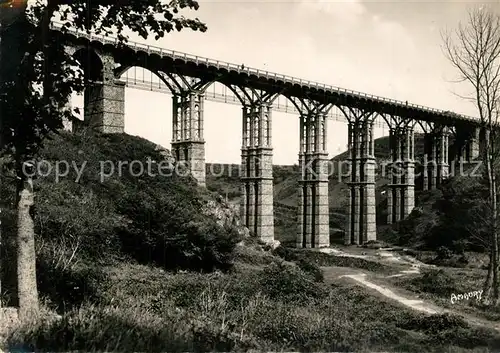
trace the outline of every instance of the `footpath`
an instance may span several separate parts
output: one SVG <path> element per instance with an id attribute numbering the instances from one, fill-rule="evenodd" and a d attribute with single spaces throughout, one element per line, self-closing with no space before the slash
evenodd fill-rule
<path id="1" fill-rule="evenodd" d="M 425 300 L 420 299 L 417 294 L 394 286 L 388 283 L 383 279 L 394 277 L 411 276 L 420 274 L 422 268 L 437 268 L 432 265 L 425 264 L 407 255 L 401 256 L 390 251 L 390 249 L 378 251 L 370 255 L 366 254 L 350 254 L 337 249 L 327 248 L 319 251 L 335 256 L 362 258 L 369 261 L 377 262 L 387 264 L 392 264 L 401 269 L 398 273 L 390 275 L 384 275 L 354 268 L 346 267 L 322 267 L 324 272 L 325 282 L 333 283 L 339 281 L 345 280 L 354 281 L 355 283 L 368 289 L 370 293 L 379 296 L 381 299 L 395 301 L 402 305 L 412 309 L 429 315 L 448 313 L 464 317 L 471 324 L 493 328 L 500 332 L 500 323 L 490 321 L 456 310 L 447 309 Z"/>

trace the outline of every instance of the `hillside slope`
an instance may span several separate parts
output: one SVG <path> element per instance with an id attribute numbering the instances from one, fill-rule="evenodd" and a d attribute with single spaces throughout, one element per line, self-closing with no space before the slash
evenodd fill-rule
<path id="1" fill-rule="evenodd" d="M 164 151 L 157 150 L 156 145 L 142 138 L 121 134 L 87 136 L 62 133 L 46 143 L 37 160 L 40 167 L 35 183 L 35 205 L 34 209 L 40 292 L 58 306 L 66 304 L 72 296 L 83 297 L 86 291 L 92 291 L 94 286 L 91 282 L 99 279 L 100 266 L 118 261 L 135 262 L 159 266 L 166 269 L 188 269 L 210 271 L 215 268 L 224 269 L 230 266 L 232 250 L 243 232 L 237 215 L 214 194 L 196 185 L 190 177 L 183 177 L 162 168 L 162 175 L 157 167 L 168 165 Z M 2 301 L 15 303 L 15 251 L 16 213 L 14 208 L 15 180 L 6 168 L 1 180 L 2 220 Z M 61 173 L 56 178 L 56 167 Z"/>
<path id="2" fill-rule="evenodd" d="M 53 166 L 66 160 L 73 169 L 56 182 L 54 172 L 36 180 L 36 209 L 37 277 L 42 306 L 43 318 L 4 330 L 5 316 L 0 319 L 0 348 L 9 351 L 174 351 L 400 351 L 416 352 L 429 351 L 469 352 L 474 347 L 498 348 L 499 333 L 470 325 L 458 316 L 445 314 L 428 316 L 414 311 L 339 276 L 354 270 L 371 271 L 371 276 L 388 276 L 401 271 L 398 264 L 279 247 L 272 252 L 249 237 L 241 244 L 237 215 L 214 194 L 195 186 L 192 180 L 174 175 L 146 175 L 138 170 L 140 162 L 163 160 L 164 156 L 150 142 L 123 134 L 93 137 L 63 134 L 48 142 L 39 157 Z M 2 212 L 2 248 L 3 275 L 15 275 L 14 259 L 5 257 L 12 248 L 14 236 L 13 181 L 4 170 L 1 186 L 3 206 L 9 212 Z M 276 179 L 283 187 L 290 179 L 286 167 L 276 173 Z M 285 214 L 277 220 L 277 229 L 291 227 L 293 222 Z M 16 293 L 5 292 L 7 282 L 2 281 L 2 304 Z M 281 205 L 277 210 L 293 212 L 294 206 Z M 101 165 L 109 172 L 114 164 L 116 172 L 101 174 Z M 463 293 L 462 287 L 453 286 L 454 293 Z M 123 168 L 121 173 L 116 169 L 121 160 Z M 127 167 L 134 160 L 132 174 Z M 284 186 L 280 192 L 293 189 Z M 326 277 L 319 266 L 325 266 Z"/>
<path id="3" fill-rule="evenodd" d="M 285 244 L 294 244 L 296 228 L 296 207 L 298 203 L 299 166 L 283 166 L 275 165 L 273 169 L 274 185 L 275 225 L 275 237 Z M 347 160 L 347 152 L 343 152 L 331 159 L 333 169 L 329 174 L 330 233 L 332 243 L 343 242 L 343 234 L 347 220 L 348 194 L 346 173 L 338 173 L 343 161 Z M 226 196 L 234 203 L 238 203 L 240 194 L 239 165 L 227 165 L 207 164 L 207 188 Z M 376 187 L 377 219 L 384 221 L 387 213 L 385 209 L 386 198 L 381 192 L 385 190 L 388 180 L 382 176 L 381 168 L 376 168 Z M 382 137 L 375 140 L 375 155 L 378 166 L 389 159 L 389 137 Z M 422 158 L 424 152 L 423 141 L 423 135 L 415 134 L 415 155 L 416 159 Z M 449 144 L 454 144 L 452 139 Z"/>

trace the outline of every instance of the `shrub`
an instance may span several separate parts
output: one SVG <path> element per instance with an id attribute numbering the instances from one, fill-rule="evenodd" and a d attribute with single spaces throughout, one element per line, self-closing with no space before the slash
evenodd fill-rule
<path id="1" fill-rule="evenodd" d="M 452 255 L 453 257 L 453 252 L 449 249 L 446 247 L 442 246 L 437 249 L 437 258 L 440 259 L 451 259 Z"/>
<path id="2" fill-rule="evenodd" d="M 44 257 L 37 259 L 37 282 L 39 293 L 50 301 L 59 310 L 68 310 L 80 305 L 85 301 L 92 302 L 97 302 L 102 292 L 106 290 L 109 285 L 109 278 L 98 266 L 94 266 L 87 264 L 84 266 L 64 268 L 51 266 Z"/>
<path id="3" fill-rule="evenodd" d="M 259 349 L 260 345 L 254 337 L 248 334 L 244 334 L 241 332 L 235 332 L 232 325 L 223 326 L 215 324 L 209 320 L 204 320 L 196 319 L 191 324 L 191 329 L 193 337 L 193 350 L 200 352 L 212 352 L 247 351 L 251 349 Z"/>
<path id="4" fill-rule="evenodd" d="M 153 315 L 137 305 L 121 306 L 98 306 L 85 304 L 80 308 L 72 310 L 62 316 L 61 320 L 51 321 L 44 320 L 29 325 L 25 325 L 18 330 L 12 331 L 7 340 L 10 351 L 15 348 L 30 351 L 44 350 L 49 351 L 120 351 L 124 352 L 137 351 L 150 351 L 158 349 L 164 351 L 187 351 L 192 350 L 191 342 L 192 338 L 187 331 L 185 323 L 186 317 L 179 313 L 172 311 L 168 317 L 163 318 Z M 169 325 L 165 324 L 168 319 Z"/>
<path id="5" fill-rule="evenodd" d="M 468 328 L 469 326 L 467 322 L 462 318 L 458 316 L 445 313 L 447 314 L 436 314 L 428 316 L 413 316 L 405 317 L 398 325 L 399 327 L 410 330 L 414 330 L 423 331 L 429 333 L 433 333 L 451 329 Z"/>
<path id="6" fill-rule="evenodd" d="M 308 274 L 312 276 L 316 282 L 323 282 L 324 278 L 324 276 L 323 272 L 318 265 L 310 261 L 304 259 L 300 259 L 297 264 L 301 270 Z"/>
<path id="7" fill-rule="evenodd" d="M 419 290 L 423 292 L 431 293 L 436 294 L 442 296 L 447 296 L 451 293 L 455 291 L 457 287 L 455 280 L 445 272 L 441 270 L 427 270 L 420 276 L 412 280 L 411 283 L 413 285 Z"/>
<path id="8" fill-rule="evenodd" d="M 322 299 L 327 293 L 324 287 L 315 282 L 310 276 L 305 273 L 297 266 L 281 262 L 279 263 L 274 263 L 264 268 L 261 273 L 260 283 L 262 287 L 264 294 L 268 295 L 271 299 L 281 300 L 285 302 L 298 302 L 303 303 L 313 299 Z"/>
<path id="9" fill-rule="evenodd" d="M 440 331 L 430 332 L 430 337 L 429 341 L 433 344 L 453 345 L 471 349 L 487 346 L 492 350 L 498 351 L 500 347 L 500 340 L 496 337 L 496 333 L 494 329 L 489 329 L 481 327 L 476 327 L 460 326 L 454 328 L 444 329 Z"/>

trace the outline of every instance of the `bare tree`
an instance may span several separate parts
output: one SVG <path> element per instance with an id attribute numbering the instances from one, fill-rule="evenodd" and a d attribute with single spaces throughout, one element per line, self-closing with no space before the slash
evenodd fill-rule
<path id="1" fill-rule="evenodd" d="M 466 82 L 472 86 L 473 94 L 469 97 L 463 97 L 476 105 L 481 125 L 485 132 L 481 157 L 484 167 L 483 173 L 489 192 L 488 202 L 491 210 L 490 221 L 491 229 L 489 243 L 489 263 L 487 276 L 484 289 L 484 303 L 498 304 L 499 298 L 499 258 L 498 237 L 499 233 L 497 209 L 498 204 L 496 180 L 496 165 L 499 159 L 499 146 L 496 142 L 496 130 L 499 116 L 500 82 L 500 16 L 487 7 L 481 6 L 469 10 L 468 17 L 465 22 L 460 22 L 457 28 L 452 32 L 443 33 L 445 55 L 458 71 L 462 82 Z"/>

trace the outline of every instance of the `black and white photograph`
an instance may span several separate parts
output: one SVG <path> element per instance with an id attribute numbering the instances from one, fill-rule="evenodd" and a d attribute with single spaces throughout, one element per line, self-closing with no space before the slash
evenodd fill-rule
<path id="1" fill-rule="evenodd" d="M 243 0 L 0 0 L 0 352 L 424 352 L 475 353 L 500 352 L 500 1 Z"/>

